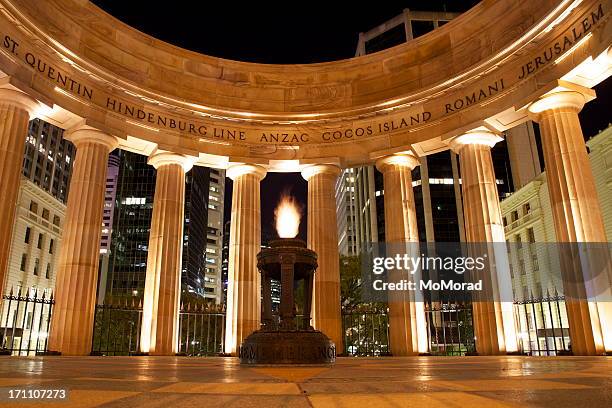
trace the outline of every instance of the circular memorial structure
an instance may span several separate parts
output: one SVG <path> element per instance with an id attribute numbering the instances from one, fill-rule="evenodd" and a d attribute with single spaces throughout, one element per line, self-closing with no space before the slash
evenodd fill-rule
<path id="1" fill-rule="evenodd" d="M 459 155 L 468 242 L 505 241 L 490 152 L 504 131 L 530 119 L 539 122 L 552 205 L 557 236 L 560 241 L 606 242 L 599 205 L 592 202 L 596 193 L 577 113 L 596 96 L 591 88 L 612 74 L 612 0 L 483 1 L 446 25 L 416 39 L 381 52 L 340 61 L 302 65 L 268 65 L 232 61 L 195 53 L 158 40 L 131 28 L 84 0 L 0 0 L 0 117 L 1 237 L 11 237 L 28 119 L 38 117 L 67 130 L 64 135 L 77 146 L 57 271 L 57 286 L 49 348 L 64 354 L 84 355 L 90 352 L 102 211 L 108 153 L 116 147 L 146 155 L 157 172 L 141 330 L 141 351 L 152 354 L 176 353 L 181 242 L 183 190 L 170 187 L 183 185 L 185 174 L 195 164 L 223 169 L 234 180 L 225 351 L 234 355 L 244 339 L 259 327 L 259 284 L 255 258 L 260 249 L 260 182 L 268 171 L 299 172 L 308 180 L 308 247 L 319 255 L 313 287 L 313 325 L 342 349 L 334 183 L 342 168 L 375 164 L 384 173 L 385 209 L 387 240 L 405 242 L 417 238 L 410 172 L 423 156 L 451 148 Z M 574 353 L 597 354 L 612 350 L 612 308 L 608 305 L 580 303 L 568 312 Z M 478 316 L 475 323 L 479 354 L 497 354 L 517 350 L 512 315 L 506 305 L 494 303 L 474 315 L 494 317 L 492 322 Z M 390 311 L 390 338 L 393 355 L 414 355 L 427 350 L 422 304 L 411 303 Z M 5 275 L 10 238 L 0 243 L 0 283 Z M 588 315 L 589 325 L 580 324 Z"/>

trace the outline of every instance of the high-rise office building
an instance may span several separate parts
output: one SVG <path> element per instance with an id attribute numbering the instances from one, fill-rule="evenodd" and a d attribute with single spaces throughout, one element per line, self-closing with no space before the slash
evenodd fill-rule
<path id="1" fill-rule="evenodd" d="M 63 130 L 49 123 L 36 119 L 30 122 L 25 146 L 19 194 L 16 210 L 16 219 L 13 231 L 7 277 L 7 281 L 4 287 L 7 293 L 12 289 L 17 292 L 21 287 L 51 292 L 54 286 L 57 255 L 61 238 L 61 226 L 63 221 L 75 150 L 74 145 L 63 138 Z"/>
<path id="2" fill-rule="evenodd" d="M 101 237 L 100 250 L 99 271 L 97 299 L 99 304 L 103 304 L 105 298 L 107 286 L 108 272 L 110 261 L 110 247 L 112 240 L 112 230 L 115 211 L 114 211 L 119 173 L 120 159 L 118 151 L 114 151 L 109 156 L 106 179 L 104 204 Z"/>
<path id="3" fill-rule="evenodd" d="M 110 244 L 110 261 L 106 281 L 106 290 L 98 293 L 106 292 L 106 296 L 142 296 L 145 281 L 150 227 L 155 189 L 156 170 L 147 163 L 147 157 L 127 151 L 118 151 L 119 167 L 115 197 L 115 206 L 112 224 L 112 236 Z M 213 245 L 211 236 L 218 233 L 211 229 L 208 218 L 211 210 L 211 187 L 220 191 L 215 198 L 222 203 L 223 190 L 218 187 L 218 179 L 211 175 L 211 169 L 195 166 L 186 175 L 183 249 L 181 287 L 183 293 L 219 301 L 220 297 L 219 270 L 211 267 L 211 252 L 219 250 L 216 239 Z M 112 157 L 109 161 L 109 167 L 115 166 Z M 109 216 L 105 214 L 104 221 L 108 221 Z"/>
<path id="4" fill-rule="evenodd" d="M 73 161 L 75 154 L 75 148 L 73 144 L 63 138 L 63 130 L 51 124 L 38 119 L 30 121 L 24 154 L 23 169 L 23 176 L 28 179 L 62 203 L 66 203 Z"/>
<path id="5" fill-rule="evenodd" d="M 463 210 L 460 186 L 460 168 L 457 155 L 450 150 L 421 157 L 421 164 L 413 172 L 413 189 L 415 197 L 419 238 L 423 242 L 459 242 L 465 239 L 463 224 Z M 342 254 L 356 255 L 370 242 L 385 242 L 384 195 L 383 175 L 372 165 L 344 170 L 336 185 L 336 196 L 338 215 L 339 248 Z M 416 38 L 445 24 L 460 14 L 441 11 L 422 11 L 404 10 L 401 14 L 367 32 L 360 34 L 356 54 L 357 56 L 380 51 Z M 506 143 L 502 141 L 492 149 L 499 194 L 502 198 L 509 194 L 513 189 L 509 155 Z M 513 145 L 515 156 L 519 157 L 522 148 L 518 142 Z M 521 143 L 532 141 L 522 132 L 517 132 L 521 138 Z M 527 170 L 523 170 L 524 178 L 529 177 Z"/>
<path id="6" fill-rule="evenodd" d="M 26 141 L 18 196 L 15 209 L 15 215 L 3 295 L 9 295 L 32 298 L 36 297 L 49 299 L 54 289 L 63 223 L 75 149 L 73 144 L 63 138 L 63 130 L 49 123 L 36 119 L 30 122 L 27 135 L 23 135 Z M 20 307 L 17 302 L 3 302 L 0 317 L 0 329 L 6 334 L 10 329 L 13 343 L 20 343 L 48 326 L 49 310 Z"/>
<path id="7" fill-rule="evenodd" d="M 204 296 L 208 298 L 214 298 L 216 304 L 221 304 L 224 298 L 222 281 L 223 267 L 224 229 L 223 221 L 224 217 L 225 170 L 210 169 L 208 200 L 208 219 L 206 243 L 206 254 L 205 259 L 206 263 L 204 281 Z"/>

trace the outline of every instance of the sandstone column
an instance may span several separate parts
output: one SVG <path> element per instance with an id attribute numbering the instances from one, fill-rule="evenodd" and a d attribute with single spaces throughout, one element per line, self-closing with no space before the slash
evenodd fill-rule
<path id="1" fill-rule="evenodd" d="M 574 256 L 568 253 L 577 245 L 569 246 L 562 243 L 608 243 L 592 172 L 578 116 L 586 101 L 584 94 L 574 91 L 562 91 L 545 95 L 529 107 L 530 115 L 540 124 L 547 181 L 557 240 L 561 244 L 560 253 L 563 260 L 562 266 L 576 262 L 573 266 L 562 270 L 563 279 L 572 348 L 573 353 L 577 355 L 597 355 L 612 350 L 612 310 L 610 310 L 610 289 L 612 282 L 609 253 L 603 260 L 603 267 L 596 271 L 596 276 L 592 275 L 593 271 L 582 267 L 593 260 L 580 260 L 584 255 Z M 599 302 L 592 297 L 584 296 L 585 285 L 590 286 L 609 298 Z M 577 289 L 581 293 L 572 293 Z"/>
<path id="2" fill-rule="evenodd" d="M 316 252 L 318 257 L 318 268 L 314 276 L 312 312 L 314 328 L 326 334 L 335 344 L 337 352 L 342 353 L 343 345 L 340 288 L 339 254 L 338 243 L 335 192 L 335 182 L 342 169 L 334 165 L 321 164 L 307 167 L 302 171 L 302 175 L 308 182 L 308 200 L 307 211 L 308 223 L 307 227 L 308 247 Z"/>
<path id="3" fill-rule="evenodd" d="M 54 306 L 48 347 L 50 351 L 60 352 L 64 355 L 88 355 L 91 349 L 96 298 L 97 277 L 106 179 L 106 172 L 109 154 L 118 144 L 116 138 L 87 126 L 83 126 L 67 133 L 63 136 L 75 144 L 76 150 L 64 223 L 57 271 Z"/>
<path id="4" fill-rule="evenodd" d="M 466 242 L 481 244 L 473 247 L 476 252 L 469 256 L 483 256 L 483 250 L 489 258 L 485 268 L 477 277 L 483 279 L 483 293 L 474 293 L 472 305 L 477 352 L 482 355 L 494 355 L 518 351 L 513 309 L 513 301 L 509 262 L 507 256 L 505 236 L 491 152 L 493 146 L 503 138 L 482 127 L 455 138 L 450 142 L 450 148 L 459 155 L 463 198 Z"/>
<path id="5" fill-rule="evenodd" d="M 23 92 L 7 89 L 0 89 L 0 198 L 0 213 L 1 217 L 0 226 L 0 273 L 0 294 L 4 294 L 4 284 L 6 277 L 13 226 L 15 219 L 15 208 L 18 196 L 26 136 L 28 132 L 28 123 L 37 106 L 37 102 Z"/>
<path id="6" fill-rule="evenodd" d="M 181 272 L 183 240 L 185 186 L 185 173 L 191 169 L 193 162 L 192 158 L 169 152 L 155 152 L 149 159 L 148 163 L 156 169 L 156 182 L 149 240 L 141 328 L 140 351 L 154 355 L 175 355 L 178 351 L 178 324 L 180 304 Z"/>
<path id="7" fill-rule="evenodd" d="M 236 355 L 243 340 L 251 333 L 260 328 L 261 294 L 261 278 L 257 268 L 257 254 L 261 249 L 261 222 L 260 183 L 267 173 L 266 169 L 257 165 L 244 164 L 232 166 L 227 170 L 227 176 L 233 180 L 232 204 L 229 251 L 227 302 L 226 317 L 225 352 Z"/>
<path id="8" fill-rule="evenodd" d="M 385 235 L 387 244 L 393 253 L 407 251 L 409 255 L 419 256 L 418 247 L 419 242 L 417 224 L 415 202 L 412 183 L 412 170 L 421 163 L 413 154 L 396 154 L 381 158 L 376 163 L 376 167 L 383 173 L 384 191 Z M 428 352 L 427 329 L 423 302 L 422 297 L 411 291 L 389 293 L 389 323 L 391 352 L 395 356 L 404 356 L 415 355 Z M 398 281 L 402 279 L 409 279 L 401 271 L 390 271 L 389 275 L 390 281 Z M 410 280 L 418 283 L 420 273 Z"/>

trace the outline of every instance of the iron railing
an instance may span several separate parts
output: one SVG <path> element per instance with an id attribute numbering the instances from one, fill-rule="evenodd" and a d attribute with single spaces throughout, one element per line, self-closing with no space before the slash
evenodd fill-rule
<path id="1" fill-rule="evenodd" d="M 342 310 L 342 324 L 344 336 L 344 347 L 343 354 L 347 356 L 384 356 L 390 354 L 389 339 L 388 307 L 368 307 L 364 306 L 349 310 Z"/>
<path id="2" fill-rule="evenodd" d="M 92 340 L 92 355 L 107 355 L 111 356 L 122 355 L 131 355 L 139 353 L 140 333 L 140 328 L 142 317 L 142 305 L 134 299 L 127 299 L 117 300 L 108 304 L 96 305 L 94 320 L 94 328 Z"/>
<path id="3" fill-rule="evenodd" d="M 571 350 L 568 321 L 564 297 L 557 294 L 551 296 L 547 293 L 547 297 L 539 298 L 533 298 L 515 302 L 515 313 L 518 332 L 519 347 L 528 355 L 537 356 L 550 356 L 568 354 Z"/>
<path id="4" fill-rule="evenodd" d="M 2 301 L 0 336 L 1 334 L 0 354 L 19 355 L 25 356 L 34 355 L 47 350 L 48 334 L 54 302 L 53 294 L 45 290 L 31 289 L 20 287 L 16 292 L 12 288 L 8 295 L 3 295 Z"/>
<path id="5" fill-rule="evenodd" d="M 21 355 L 34 355 L 46 352 L 51 318 L 54 306 L 53 294 L 46 291 L 21 288 L 2 297 L 2 306 L 0 318 L 0 354 Z M 568 323 L 564 297 L 556 295 L 517 301 L 514 305 L 520 351 L 529 355 L 538 356 L 562 355 L 571 352 Z M 131 298 L 96 306 L 92 344 L 92 355 L 131 355 L 139 353 L 142 305 Z M 471 304 L 431 302 L 425 309 L 431 355 L 465 355 L 475 351 Z M 181 307 L 179 318 L 179 354 L 191 356 L 221 355 L 224 350 L 225 324 L 225 311 L 221 306 L 204 304 L 192 305 L 188 304 Z M 347 356 L 381 356 L 390 355 L 388 307 L 363 305 L 342 312 L 342 325 L 344 336 L 343 354 Z M 298 328 L 306 327 L 309 322 L 298 317 Z"/>
<path id="6" fill-rule="evenodd" d="M 473 353 L 475 349 L 472 314 L 472 309 L 470 304 L 447 302 L 433 302 L 425 305 L 425 313 L 430 347 L 429 354 L 435 355 L 460 356 Z"/>
<path id="7" fill-rule="evenodd" d="M 225 312 L 222 305 L 202 304 L 194 306 L 188 305 L 181 308 L 179 320 L 179 353 L 183 355 L 194 356 L 206 356 L 223 354 L 224 350 L 225 326 Z"/>
<path id="8" fill-rule="evenodd" d="M 133 299 L 124 299 L 107 304 L 97 305 L 94 323 L 94 333 L 92 343 L 92 355 L 131 355 L 140 354 L 140 337 L 142 314 L 142 304 Z M 179 316 L 179 354 L 189 356 L 195 356 L 218 355 L 223 353 L 225 330 L 225 314 L 223 308 L 218 305 L 202 304 L 192 305 L 181 305 Z"/>

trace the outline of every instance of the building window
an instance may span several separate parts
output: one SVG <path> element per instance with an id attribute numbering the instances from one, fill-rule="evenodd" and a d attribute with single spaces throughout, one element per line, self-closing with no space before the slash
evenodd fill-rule
<path id="1" fill-rule="evenodd" d="M 54 248 L 54 239 L 51 239 L 49 245 L 49 254 L 53 254 Z"/>
<path id="2" fill-rule="evenodd" d="M 49 263 L 47 263 L 45 277 L 47 279 L 49 279 L 51 274 L 51 264 Z"/>
<path id="3" fill-rule="evenodd" d="M 55 215 L 53 219 L 53 223 L 54 225 L 59 227 L 60 223 L 60 217 L 56 215 Z"/>
<path id="4" fill-rule="evenodd" d="M 26 254 L 22 254 L 20 270 L 23 271 L 25 271 L 26 270 L 27 256 Z"/>
<path id="5" fill-rule="evenodd" d="M 511 216 L 511 221 L 514 222 L 518 220 L 518 211 L 512 211 Z"/>
<path id="6" fill-rule="evenodd" d="M 515 240 L 517 249 L 522 249 L 522 242 L 521 237 L 518 233 L 515 237 Z"/>
<path id="7" fill-rule="evenodd" d="M 40 249 L 42 248 L 43 236 L 43 234 L 41 233 L 39 233 L 37 245 L 37 248 Z"/>
<path id="8" fill-rule="evenodd" d="M 38 209 L 38 203 L 34 201 L 32 201 L 30 202 L 30 206 L 29 208 L 30 212 L 37 213 Z"/>
<path id="9" fill-rule="evenodd" d="M 530 206 L 530 202 L 529 204 L 528 202 L 523 205 L 523 214 L 525 215 L 529 214 L 531 210 Z"/>
<path id="10" fill-rule="evenodd" d="M 532 254 L 532 270 L 535 272 L 539 271 L 539 265 L 538 258 L 536 254 Z"/>
<path id="11" fill-rule="evenodd" d="M 30 227 L 26 227 L 25 233 L 25 237 L 24 242 L 28 244 L 30 243 L 30 237 L 31 229 Z"/>
<path id="12" fill-rule="evenodd" d="M 49 210 L 45 208 L 43 208 L 42 214 L 42 218 L 46 220 L 49 220 Z"/>
<path id="13" fill-rule="evenodd" d="M 39 263 L 39 259 L 37 259 L 39 258 L 35 259 L 35 262 L 33 271 L 33 275 L 38 276 Z"/>
<path id="14" fill-rule="evenodd" d="M 528 242 L 533 243 L 535 242 L 535 236 L 533 228 L 528 228 L 527 231 Z"/>

